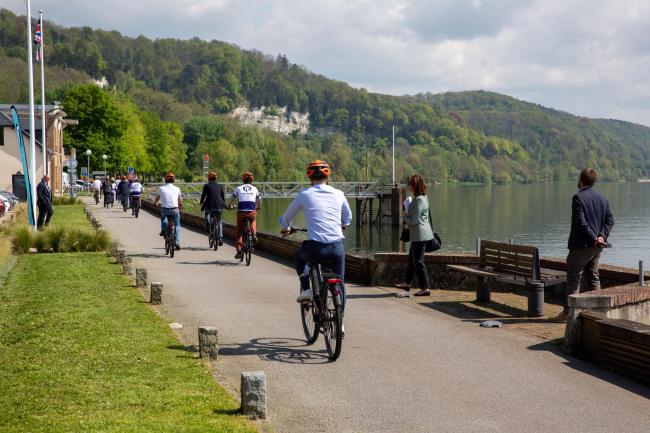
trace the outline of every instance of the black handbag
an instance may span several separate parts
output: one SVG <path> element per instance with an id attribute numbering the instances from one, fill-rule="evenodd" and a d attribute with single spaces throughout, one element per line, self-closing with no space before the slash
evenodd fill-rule
<path id="1" fill-rule="evenodd" d="M 405 243 L 410 241 L 410 233 L 409 228 L 403 228 L 400 235 L 400 241 L 404 242 Z"/>
<path id="2" fill-rule="evenodd" d="M 425 246 L 425 252 L 434 252 L 440 249 L 442 245 L 442 242 L 440 236 L 435 232 L 433 232 L 433 239 L 428 241 L 427 242 Z M 430 210 L 429 213 L 429 219 L 432 230 L 433 230 L 432 218 L 431 217 Z"/>

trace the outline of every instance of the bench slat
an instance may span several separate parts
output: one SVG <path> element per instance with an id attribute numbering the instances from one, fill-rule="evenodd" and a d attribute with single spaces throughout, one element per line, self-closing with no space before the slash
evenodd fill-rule
<path id="1" fill-rule="evenodd" d="M 456 271 L 470 274 L 483 277 L 493 278 L 497 278 L 500 274 L 466 266 L 458 265 L 447 265 L 447 268 Z"/>

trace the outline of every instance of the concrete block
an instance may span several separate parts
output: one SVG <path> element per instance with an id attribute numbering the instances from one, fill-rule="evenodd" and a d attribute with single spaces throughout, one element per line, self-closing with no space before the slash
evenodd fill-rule
<path id="1" fill-rule="evenodd" d="M 198 330 L 199 346 L 199 350 L 201 358 L 208 360 L 217 360 L 218 354 L 218 332 L 217 328 L 205 326 L 199 326 Z"/>
<path id="2" fill-rule="evenodd" d="M 125 256 L 122 263 L 123 267 L 123 272 L 127 275 L 133 275 L 132 258 L 128 256 Z"/>
<path id="3" fill-rule="evenodd" d="M 136 287 L 141 288 L 143 288 L 147 286 L 147 269 L 143 268 L 136 268 L 136 273 L 135 271 L 136 279 Z"/>
<path id="4" fill-rule="evenodd" d="M 244 415 L 248 416 L 252 419 L 266 419 L 267 404 L 266 391 L 266 377 L 264 372 L 259 371 L 253 372 L 241 372 L 241 410 Z"/>
<path id="5" fill-rule="evenodd" d="M 152 282 L 150 288 L 150 303 L 155 305 L 163 303 L 162 302 L 162 296 L 163 284 L 160 282 Z"/>
<path id="6" fill-rule="evenodd" d="M 126 253 L 124 249 L 118 249 L 116 259 L 117 257 L 117 263 L 119 264 L 123 264 L 124 260 L 125 256 L 126 258 Z"/>
<path id="7" fill-rule="evenodd" d="M 604 295 L 596 293 L 587 292 L 579 294 L 570 295 L 568 301 L 568 306 L 579 309 L 602 308 L 608 308 L 613 307 L 613 297 L 609 295 Z"/>

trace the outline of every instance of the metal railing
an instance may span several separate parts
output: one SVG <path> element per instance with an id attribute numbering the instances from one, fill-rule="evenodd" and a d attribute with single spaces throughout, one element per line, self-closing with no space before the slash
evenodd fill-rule
<path id="1" fill-rule="evenodd" d="M 390 194 L 394 185 L 382 185 L 377 182 L 331 182 L 330 185 L 337 189 L 341 190 L 347 198 L 375 198 L 382 195 Z M 303 189 L 311 185 L 306 182 L 255 182 L 254 185 L 259 191 L 262 198 L 293 198 Z M 204 183 L 193 182 L 189 183 L 177 182 L 174 184 L 180 188 L 185 197 L 190 198 L 197 198 L 201 196 Z M 242 183 L 232 182 L 219 182 L 225 189 L 226 195 L 230 195 Z M 155 191 L 163 183 L 147 183 L 144 188 L 150 193 Z"/>

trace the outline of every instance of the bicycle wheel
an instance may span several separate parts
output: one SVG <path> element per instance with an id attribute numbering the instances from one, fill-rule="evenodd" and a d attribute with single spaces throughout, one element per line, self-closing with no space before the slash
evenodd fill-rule
<path id="1" fill-rule="evenodd" d="M 246 242 L 246 246 L 244 250 L 244 253 L 246 261 L 246 266 L 249 266 L 251 262 L 252 252 L 252 241 L 250 231 L 247 236 Z"/>
<path id="2" fill-rule="evenodd" d="M 167 256 L 170 252 L 170 248 L 169 235 L 167 232 L 165 235 L 164 241 L 165 239 L 165 253 Z"/>
<path id="3" fill-rule="evenodd" d="M 307 340 L 307 344 L 311 344 L 315 343 L 319 335 L 318 328 L 316 321 L 316 309 L 315 302 L 313 301 L 309 303 L 300 304 L 301 316 L 303 329 L 305 336 Z"/>
<path id="4" fill-rule="evenodd" d="M 169 245 L 170 243 L 169 252 L 170 258 L 173 258 L 175 253 L 175 230 L 172 225 L 172 227 L 169 231 Z"/>
<path id="5" fill-rule="evenodd" d="M 334 295 L 333 291 L 338 289 L 337 286 L 324 290 L 325 304 L 325 311 L 323 317 L 323 327 L 326 346 L 330 361 L 334 361 L 340 356 L 342 343 L 342 325 L 341 308 L 338 294 Z"/>
<path id="6" fill-rule="evenodd" d="M 213 225 L 212 230 L 212 234 L 213 244 L 212 246 L 215 252 L 216 251 L 218 250 L 218 239 L 219 241 L 218 232 L 218 226 L 216 222 Z"/>
<path id="7" fill-rule="evenodd" d="M 213 224 L 210 224 L 210 227 L 208 235 L 209 241 L 209 248 L 213 248 L 214 244 L 215 244 L 214 233 L 214 229 Z"/>

